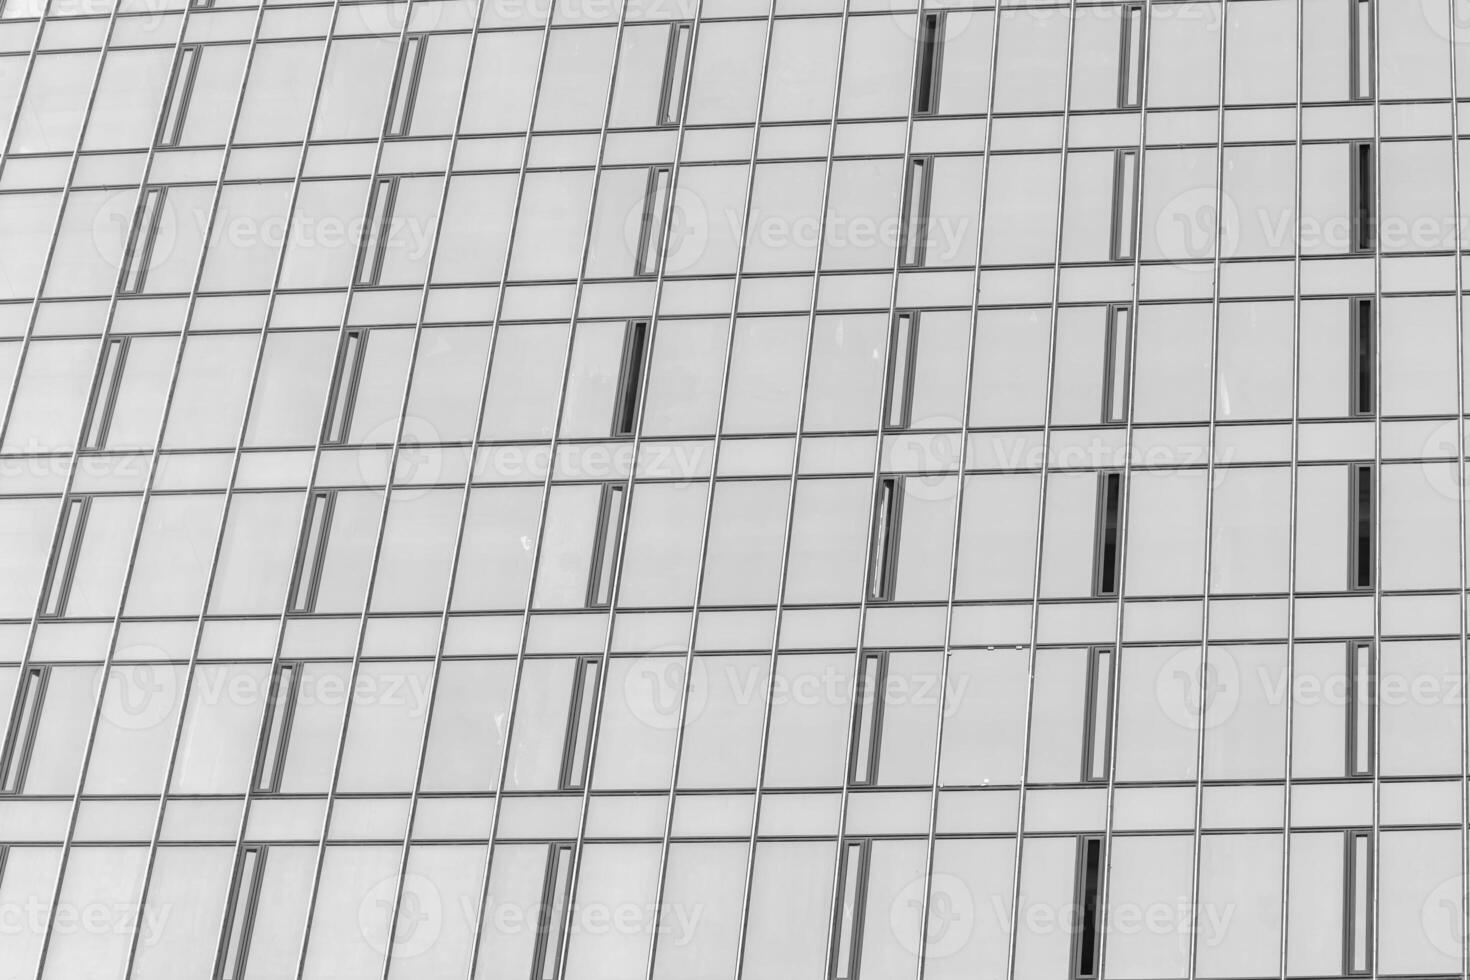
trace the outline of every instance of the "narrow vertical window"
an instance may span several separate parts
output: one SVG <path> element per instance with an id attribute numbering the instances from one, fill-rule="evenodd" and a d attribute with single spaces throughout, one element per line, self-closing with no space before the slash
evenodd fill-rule
<path id="1" fill-rule="evenodd" d="M 144 190 L 129 236 L 123 259 L 123 272 L 120 291 L 126 294 L 136 294 L 144 290 L 153 248 L 164 207 L 166 187 L 149 187 Z"/>
<path id="2" fill-rule="evenodd" d="M 933 165 L 930 157 L 914 157 L 909 161 L 904 190 L 904 204 L 900 251 L 902 267 L 922 267 L 925 263 L 929 232 L 928 228 Z"/>
<path id="3" fill-rule="evenodd" d="M 3 759 L 0 759 L 0 794 L 17 794 L 23 791 L 26 773 L 35 739 L 50 669 L 43 666 L 30 666 L 22 673 L 14 710 L 5 739 Z"/>
<path id="4" fill-rule="evenodd" d="M 841 889 L 833 932 L 830 980 L 855 980 L 859 977 L 865 897 L 870 851 L 870 842 L 863 840 L 845 842 L 842 849 L 839 872 Z"/>
<path id="5" fill-rule="evenodd" d="M 874 510 L 869 561 L 869 600 L 884 601 L 892 598 L 896 568 L 898 533 L 901 517 L 901 503 L 902 479 L 898 477 L 884 477 L 879 480 Z"/>
<path id="6" fill-rule="evenodd" d="M 1349 643 L 1347 672 L 1348 688 L 1347 751 L 1347 774 L 1350 778 L 1371 776 L 1374 771 L 1374 708 L 1376 700 L 1376 672 L 1373 645 L 1369 642 L 1355 641 Z"/>
<path id="7" fill-rule="evenodd" d="M 1361 975 L 1370 973 L 1372 944 L 1371 903 L 1373 891 L 1372 836 L 1370 830 L 1351 830 L 1346 833 L 1344 916 L 1344 974 Z"/>
<path id="8" fill-rule="evenodd" d="M 198 44 L 181 46 L 170 77 L 167 101 L 160 122 L 156 140 L 157 145 L 164 148 L 179 146 L 201 54 L 201 48 Z"/>
<path id="9" fill-rule="evenodd" d="M 1352 323 L 1351 359 L 1352 369 L 1351 386 L 1352 414 L 1359 417 L 1372 416 L 1375 412 L 1375 317 L 1372 297 L 1355 298 L 1350 303 Z"/>
<path id="10" fill-rule="evenodd" d="M 109 429 L 117 398 L 128 349 L 128 337 L 108 339 L 104 350 L 102 364 L 91 398 L 82 448 L 90 450 L 99 450 L 105 448 Z"/>
<path id="11" fill-rule="evenodd" d="M 943 46 L 944 21 L 942 13 L 925 13 L 920 16 L 918 46 L 918 60 L 916 72 L 914 109 L 915 115 L 934 115 L 938 110 L 940 69 Z"/>
<path id="12" fill-rule="evenodd" d="M 375 182 L 364 222 L 354 283 L 359 286 L 369 286 L 378 284 L 390 236 L 392 218 L 398 185 L 398 177 L 380 178 Z"/>
<path id="13" fill-rule="evenodd" d="M 626 486 L 622 484 L 610 484 L 603 487 L 597 524 L 597 535 L 592 556 L 592 566 L 589 584 L 588 605 L 592 607 L 606 607 L 611 601 L 615 563 L 620 535 Z"/>
<path id="14" fill-rule="evenodd" d="M 1374 531 L 1374 467 L 1370 464 L 1358 464 L 1350 467 L 1351 489 L 1351 563 L 1350 572 L 1351 588 L 1355 590 L 1373 590 L 1375 577 Z"/>
<path id="15" fill-rule="evenodd" d="M 1126 421 L 1128 409 L 1131 310 L 1125 306 L 1114 306 L 1109 309 L 1106 327 L 1102 419 L 1105 423 L 1122 423 Z"/>
<path id="16" fill-rule="evenodd" d="M 572 844 L 552 843 L 549 847 L 538 920 L 532 975 L 537 980 L 555 980 L 558 974 L 562 942 L 568 906 L 570 902 L 572 851 Z"/>
<path id="17" fill-rule="evenodd" d="M 1114 650 L 1110 647 L 1097 647 L 1090 650 L 1087 676 L 1084 739 L 1083 782 L 1106 782 L 1109 777 L 1111 754 L 1111 729 L 1114 680 Z"/>
<path id="18" fill-rule="evenodd" d="M 1368 142 L 1351 143 L 1351 187 L 1352 251 L 1357 252 L 1372 252 L 1376 247 L 1374 153 L 1373 144 Z"/>
<path id="19" fill-rule="evenodd" d="M 620 375 L 615 404 L 612 436 L 632 436 L 635 432 L 646 366 L 649 328 L 649 320 L 636 320 L 629 322 L 625 331 Z"/>
<path id="20" fill-rule="evenodd" d="M 1088 836 L 1079 840 L 1075 890 L 1075 930 L 1073 934 L 1072 973 L 1073 980 L 1091 980 L 1098 977 L 1099 939 L 1101 928 L 1100 900 L 1104 870 L 1102 837 Z"/>
<path id="21" fill-rule="evenodd" d="M 216 959 L 215 980 L 243 980 L 246 976 L 246 962 L 267 854 L 267 845 L 245 845 L 240 852 L 231 886 L 225 920 L 226 925 Z"/>
<path id="22" fill-rule="evenodd" d="M 1116 470 L 1099 472 L 1098 501 L 1095 536 L 1093 590 L 1096 597 L 1117 596 L 1121 552 L 1120 537 L 1122 474 Z"/>
<path id="23" fill-rule="evenodd" d="M 665 227 L 670 194 L 672 172 L 670 167 L 655 167 L 650 170 L 645 196 L 636 262 L 635 275 L 645 276 L 658 274 L 663 251 Z"/>
<path id="24" fill-rule="evenodd" d="M 253 780 L 254 791 L 258 793 L 273 793 L 278 791 L 289 741 L 291 724 L 295 708 L 302 669 L 299 663 L 283 661 L 277 667 L 272 677 Z"/>
<path id="25" fill-rule="evenodd" d="M 75 496 L 67 499 L 64 506 L 61 524 L 53 547 L 42 604 L 42 615 L 48 617 L 64 617 L 69 592 L 75 572 L 90 505 L 90 498 L 83 496 Z"/>
<path id="26" fill-rule="evenodd" d="M 338 353 L 330 388 L 326 419 L 324 425 L 323 443 L 327 445 L 342 445 L 349 441 L 355 400 L 362 369 L 367 339 L 366 332 L 358 328 L 345 331 Z"/>
<path id="27" fill-rule="evenodd" d="M 386 135 L 390 137 L 404 137 L 409 135 L 412 122 L 412 117 L 428 39 L 423 35 L 409 35 L 404 40 L 396 67 L 388 115 Z"/>
<path id="28" fill-rule="evenodd" d="M 920 318 L 918 311 L 899 311 L 894 317 L 888 349 L 887 383 L 884 410 L 884 427 L 891 430 L 900 430 L 909 426 L 913 394 L 913 384 Z"/>
<path id="29" fill-rule="evenodd" d="M 878 764 L 881 736 L 884 693 L 886 689 L 887 656 L 883 652 L 863 654 L 855 692 L 853 719 L 853 739 L 849 777 L 853 785 L 871 785 L 877 782 Z"/>
<path id="30" fill-rule="evenodd" d="M 693 26 L 688 23 L 671 23 L 660 98 L 659 125 L 666 126 L 677 125 L 682 117 L 684 93 L 692 44 Z"/>
<path id="31" fill-rule="evenodd" d="M 1131 261 L 1134 256 L 1135 227 L 1136 220 L 1137 150 L 1117 150 L 1115 154 L 1114 185 L 1111 245 L 1111 259 L 1115 261 Z"/>
<path id="32" fill-rule="evenodd" d="M 573 681 L 564 748 L 560 785 L 563 790 L 579 790 L 584 789 L 590 752 L 590 744 L 598 690 L 600 662 L 595 658 L 586 658 L 578 661 Z"/>
<path id="33" fill-rule="evenodd" d="M 297 563 L 294 569 L 289 612 L 309 613 L 314 610 L 326 548 L 326 541 L 330 528 L 335 500 L 335 491 L 312 493 L 299 547 Z"/>
<path id="34" fill-rule="evenodd" d="M 1142 4 L 1125 4 L 1122 9 L 1119 65 L 1118 108 L 1135 108 L 1140 106 L 1142 94 L 1142 58 L 1144 38 L 1144 12 Z"/>
<path id="35" fill-rule="evenodd" d="M 1350 28 L 1350 98 L 1355 101 L 1370 100 L 1374 98 L 1374 50 L 1375 42 L 1373 0 L 1349 0 L 1352 8 Z"/>

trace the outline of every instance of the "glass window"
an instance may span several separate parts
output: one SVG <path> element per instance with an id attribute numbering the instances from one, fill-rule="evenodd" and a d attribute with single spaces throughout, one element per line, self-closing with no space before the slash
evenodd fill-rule
<path id="1" fill-rule="evenodd" d="M 1146 306 L 1139 307 L 1132 399 L 1134 417 L 1137 422 L 1180 422 L 1205 421 L 1209 416 L 1209 368 L 1212 344 L 1212 310 L 1209 304 Z"/>
<path id="2" fill-rule="evenodd" d="M 1011 693 L 1028 687 L 1028 652 L 1021 648 L 1009 649 L 953 651 L 946 683 L 946 704 L 943 715 L 944 735 L 941 743 L 939 783 L 948 786 L 1012 785 L 1020 781 L 1026 705 Z"/>
<path id="3" fill-rule="evenodd" d="M 1196 740 L 1199 724 L 1201 649 L 1187 648 L 1125 648 L 1120 655 L 1117 706 L 1115 775 L 1119 781 L 1149 781 L 1194 780 L 1196 769 Z"/>
<path id="4" fill-rule="evenodd" d="M 1134 470 L 1130 477 L 1125 568 L 1126 591 L 1129 596 L 1190 594 L 1202 592 L 1205 531 L 1206 474 L 1200 470 Z"/>
<path id="5" fill-rule="evenodd" d="M 439 669 L 420 785 L 424 792 L 494 792 L 499 786 L 501 760 L 508 730 L 515 665 L 512 660 L 444 660 Z"/>
<path id="6" fill-rule="evenodd" d="M 231 498 L 209 603 L 209 612 L 219 614 L 278 613 L 285 599 L 298 539 L 302 508 L 302 495 L 298 492 L 238 493 Z"/>
<path id="7" fill-rule="evenodd" d="M 1160 215 L 1160 220 L 1173 220 L 1186 231 L 1186 241 L 1199 244 L 1203 250 L 1201 257 L 1208 257 L 1208 244 L 1218 232 L 1223 257 L 1287 256 L 1294 253 L 1295 175 L 1296 152 L 1294 146 L 1226 146 L 1223 159 L 1223 224 L 1207 219 L 1213 212 L 1213 190 L 1206 187 L 1194 191 L 1179 203 L 1183 205 Z M 1269 4 L 1245 4 L 1265 7 Z M 1178 258 L 1193 257 L 1187 253 Z"/>
<path id="8" fill-rule="evenodd" d="M 57 902 L 58 914 L 61 909 L 106 909 L 111 927 L 54 929 L 46 948 L 45 975 L 57 977 L 86 976 L 120 976 L 124 973 L 133 941 L 133 929 L 122 928 L 110 913 L 114 910 L 136 909 L 141 901 L 149 849 L 145 846 L 119 847 L 78 847 L 68 855 Z"/>
<path id="9" fill-rule="evenodd" d="M 569 324 L 506 324 L 499 327 L 493 349 L 488 394 L 485 407 L 482 439 L 548 439 L 553 431 L 566 359 Z"/>
<path id="10" fill-rule="evenodd" d="M 1051 264 L 1055 256 L 1057 210 L 1061 157 L 1059 153 L 1041 154 L 997 154 L 990 159 L 981 256 L 983 265 Z M 1030 10 L 1015 18 L 1021 21 L 1034 19 Z"/>
<path id="11" fill-rule="evenodd" d="M 312 138 L 316 140 L 352 139 L 375 139 L 383 129 L 386 106 L 399 58 L 400 46 L 397 37 L 367 37 L 363 38 L 338 38 L 331 41 L 312 126 Z"/>
<path id="12" fill-rule="evenodd" d="M 521 608 L 526 604 L 543 493 L 539 486 L 509 488 L 475 488 L 471 490 L 463 533 L 464 541 L 457 570 L 451 608 L 456 610 Z"/>
<path id="13" fill-rule="evenodd" d="M 527 173 L 519 204 L 519 213 L 508 278 L 517 280 L 538 279 L 574 279 L 579 272 L 594 175 L 589 171 L 557 171 Z"/>
<path id="14" fill-rule="evenodd" d="M 468 85 L 470 92 L 495 92 L 495 98 L 469 98 L 465 102 L 461 131 L 467 133 L 525 132 L 529 124 L 543 37 L 540 31 L 483 32 L 477 35 Z"/>
<path id="15" fill-rule="evenodd" d="M 70 152 L 75 148 L 82 129 L 100 52 L 94 50 L 62 53 L 38 53 L 33 60 L 26 90 L 17 114 L 9 147 L 9 153 L 53 153 Z"/>
<path id="16" fill-rule="evenodd" d="M 459 489 L 400 489 L 392 491 L 373 589 L 371 608 L 374 612 L 405 612 L 437 610 L 443 608 L 447 594 L 455 541 L 458 532 L 462 496 Z"/>
<path id="17" fill-rule="evenodd" d="M 704 482 L 639 484 L 632 496 L 619 589 L 619 604 L 626 607 L 669 606 L 687 606 L 693 603 L 703 535 L 706 491 Z"/>
<path id="18" fill-rule="evenodd" d="M 19 909 L 38 896 L 43 896 L 35 907 L 42 922 L 34 925 L 27 923 L 22 927 L 9 929 L 0 935 L 0 952 L 7 964 L 26 975 L 35 974 L 45 934 L 45 921 L 50 915 L 50 897 L 56 884 L 63 848 L 30 846 L 7 848 L 4 879 L 0 881 L 0 901 L 5 907 Z"/>
<path id="19" fill-rule="evenodd" d="M 1050 344 L 1050 319 L 1046 310 L 1018 309 L 981 312 L 977 321 L 969 425 L 991 427 L 1040 426 L 1045 415 L 1047 361 Z"/>
<path id="20" fill-rule="evenodd" d="M 0 278 L 0 298 L 34 297 L 37 293 L 62 195 L 58 193 L 0 195 L 0 226 L 6 227 L 6 234 L 0 237 L 0 268 L 4 268 L 6 274 Z"/>
<path id="21" fill-rule="evenodd" d="M 75 447 L 91 387 L 99 347 L 96 340 L 37 340 L 29 344 L 21 369 L 9 415 L 3 447 L 6 453 L 69 452 Z"/>
<path id="22" fill-rule="evenodd" d="M 1452 530 L 1457 527 L 1458 493 L 1457 464 L 1447 462 L 1404 465 L 1386 465 L 1380 468 L 1381 504 L 1381 568 L 1384 589 L 1429 589 L 1456 588 L 1459 580 L 1459 549 Z"/>
<path id="23" fill-rule="evenodd" d="M 721 481 L 716 483 L 704 569 L 704 578 L 701 602 L 712 605 L 770 604 L 776 601 L 785 527 L 783 519 L 773 519 L 773 515 L 786 515 L 789 483 L 783 481 Z"/>
<path id="24" fill-rule="evenodd" d="M 769 691 L 769 657 L 765 655 L 743 656 L 695 656 L 690 674 L 677 786 L 684 789 L 751 788 L 755 786 L 764 722 L 764 711 Z"/>
<path id="25" fill-rule="evenodd" d="M 341 792 L 395 793 L 411 791 L 416 781 L 420 742 L 427 714 L 433 663 L 426 661 L 371 662 L 361 664 L 355 679 L 337 789 Z"/>
<path id="26" fill-rule="evenodd" d="M 597 748 L 591 783 L 595 790 L 667 790 L 672 773 L 680 705 L 684 695 L 684 659 L 683 655 L 638 657 L 611 657 L 606 664 L 606 691 L 598 719 Z"/>
<path id="27" fill-rule="evenodd" d="M 1453 297 L 1395 297 L 1383 297 L 1380 324 L 1382 410 L 1385 415 L 1454 415 L 1457 411 L 1454 373 L 1443 366 L 1456 362 L 1455 302 Z"/>
<path id="28" fill-rule="evenodd" d="M 128 664 L 112 667 L 104 690 L 83 790 L 90 795 L 126 794 L 160 795 L 180 709 L 186 670 L 182 665 Z"/>
<path id="29" fill-rule="evenodd" d="M 195 669 L 191 683 L 171 783 L 172 793 L 243 794 L 249 787 L 263 712 L 270 686 L 270 667 L 266 664 L 201 664 Z"/>
<path id="30" fill-rule="evenodd" d="M 1292 416 L 1292 304 L 1288 302 L 1232 302 L 1221 304 L 1218 312 L 1216 415 L 1219 420 L 1285 419 Z"/>
<path id="31" fill-rule="evenodd" d="M 725 410 L 724 430 L 727 434 L 744 433 L 790 433 L 796 430 L 801 394 L 803 365 L 808 345 L 806 317 L 740 318 L 735 324 Z"/>
<path id="32" fill-rule="evenodd" d="M 353 229 L 361 228 L 368 191 L 368 182 L 363 180 L 317 180 L 303 182 L 300 187 L 290 225 L 286 255 L 281 269 L 280 284 L 283 288 L 345 288 L 350 281 L 359 255 L 359 238 L 368 233 L 354 234 Z"/>
<path id="33" fill-rule="evenodd" d="M 763 22 L 749 20 L 725 22 L 714 21 L 701 24 L 694 57 L 686 121 L 689 125 L 752 123 L 755 117 L 764 56 L 766 27 Z"/>
<path id="34" fill-rule="evenodd" d="M 1149 26 L 1148 107 L 1201 106 L 1219 104 L 1219 56 L 1223 10 L 1221 2 L 1198 2 L 1152 6 Z"/>
<path id="35" fill-rule="evenodd" d="M 1448 776 L 1460 773 L 1460 758 L 1455 749 L 1461 737 L 1459 688 L 1461 683 L 1457 644 L 1452 641 L 1423 640 L 1419 641 L 1384 641 L 1378 662 L 1379 674 L 1375 691 L 1378 711 L 1378 762 L 1384 776 Z"/>
<path id="36" fill-rule="evenodd" d="M 224 505 L 224 494 L 171 494 L 153 496 L 149 502 L 127 592 L 125 613 L 130 616 L 197 616 L 201 612 Z"/>
<path id="37" fill-rule="evenodd" d="M 821 207 L 824 188 L 824 166 L 819 162 L 758 164 L 755 170 L 746 230 L 745 271 L 750 273 L 811 271 L 815 266 L 816 250 L 821 231 Z"/>
<path id="38" fill-rule="evenodd" d="M 804 479 L 798 480 L 789 553 L 785 600 L 790 603 L 831 602 L 853 602 L 860 596 L 868 546 L 868 524 L 873 486 L 869 479 Z"/>
<path id="39" fill-rule="evenodd" d="M 772 25 L 762 117 L 766 122 L 828 119 L 832 115 L 834 87 L 837 80 L 837 57 L 840 44 L 841 21 L 831 18 L 779 19 Z"/>
<path id="40" fill-rule="evenodd" d="M 291 181 L 259 184 L 228 184 L 223 186 L 215 213 L 199 289 L 204 292 L 271 288 L 274 284 L 277 262 L 285 235 L 269 232 L 271 228 L 285 229 L 292 188 Z"/>
<path id="41" fill-rule="evenodd" d="M 1286 742 L 1286 702 L 1282 695 L 1286 682 L 1287 651 L 1284 645 L 1209 647 L 1206 664 L 1205 739 L 1205 779 L 1282 779 Z"/>
<path id="42" fill-rule="evenodd" d="M 1456 878 L 1444 872 L 1462 857 L 1460 836 L 1456 830 L 1383 831 L 1378 837 L 1379 850 L 1375 886 L 1379 894 L 1377 930 L 1378 970 L 1393 974 L 1453 972 L 1457 967 L 1461 919 L 1457 912 Z"/>
<path id="43" fill-rule="evenodd" d="M 158 850 L 148 885 L 147 900 L 140 917 L 140 939 L 130 977 L 136 980 L 166 980 L 183 970 L 194 976 L 210 975 L 217 950 L 216 936 L 225 913 L 234 856 L 231 846 L 181 847 L 161 846 Z"/>
<path id="44" fill-rule="evenodd" d="M 1070 21 L 1070 12 L 1061 8 L 1032 8 L 1021 10 L 1002 10 L 1000 17 L 1000 35 L 997 54 L 995 108 L 996 112 L 1055 112 L 1063 110 Z"/>
<path id="45" fill-rule="evenodd" d="M 1296 530 L 1296 588 L 1300 591 L 1342 591 L 1347 587 L 1349 538 L 1349 483 L 1347 466 L 1302 466 L 1297 471 Z"/>
<path id="46" fill-rule="evenodd" d="M 889 330 L 886 316 L 874 315 L 817 316 L 813 329 L 804 428 L 808 432 L 874 430 L 878 428 L 884 380 L 885 351 Z"/>
<path id="47" fill-rule="evenodd" d="M 1187 976 L 1189 943 L 1178 942 L 1178 935 L 1195 925 L 1191 902 L 1194 838 L 1187 835 L 1162 836 L 1113 836 L 1109 849 L 1107 895 L 1108 905 L 1120 919 L 1127 911 L 1139 910 L 1145 913 L 1149 927 L 1138 929 L 1113 928 L 1108 933 L 1106 947 L 1107 970 L 1118 976 Z"/>
<path id="48" fill-rule="evenodd" d="M 888 160 L 835 161 L 832 168 L 823 252 L 823 269 L 889 269 L 893 265 L 899 220 L 898 215 L 904 184 L 902 161 Z"/>
<path id="49" fill-rule="evenodd" d="M 669 911 L 658 933 L 654 959 L 654 980 L 686 980 L 691 977 L 727 976 L 733 974 L 742 922 L 747 849 L 742 842 L 681 842 L 670 843 L 664 880 L 663 903 Z M 695 909 L 701 910 L 697 920 L 690 914 L 680 914 Z"/>
<path id="50" fill-rule="evenodd" d="M 1229 104 L 1293 103 L 1296 99 L 1297 9 L 1296 4 L 1275 2 L 1262 3 L 1249 0 L 1231 0 L 1227 3 L 1225 101 Z M 1311 12 L 1312 0 L 1308 0 L 1307 22 L 1315 32 L 1318 23 Z"/>
<path id="51" fill-rule="evenodd" d="M 245 437 L 245 446 L 308 446 L 316 444 L 321 428 L 321 416 L 332 374 L 338 339 L 335 331 L 312 331 L 308 332 L 272 332 L 267 335 Z"/>
<path id="52" fill-rule="evenodd" d="M 616 29 L 608 27 L 552 30 L 547 47 L 536 111 L 535 126 L 537 130 L 596 130 L 602 125 L 615 52 Z"/>
<path id="53" fill-rule="evenodd" d="M 170 449 L 233 448 L 239 440 L 245 407 L 251 384 L 251 371 L 259 340 L 256 334 L 191 335 L 186 340 L 170 405 L 168 422 L 164 430 L 163 447 Z"/>
<path id="54" fill-rule="evenodd" d="M 1215 471 L 1215 489 L 1212 507 L 1211 528 L 1212 533 L 1210 591 L 1216 593 L 1281 593 L 1287 591 L 1289 570 L 1290 468 L 1261 468 L 1233 467 Z"/>
<path id="55" fill-rule="evenodd" d="M 1283 842 L 1279 834 L 1205 834 L 1200 840 L 1199 905 L 1202 910 L 1220 910 L 1221 914 L 1213 917 L 1201 916 L 1196 961 L 1198 976 L 1212 978 L 1268 974 L 1278 970 L 1281 952 L 1281 854 Z M 1224 919 L 1223 910 L 1233 910 L 1234 917 L 1228 924 Z"/>
<path id="56" fill-rule="evenodd" d="M 916 26 L 907 13 L 896 12 L 873 16 L 853 16 L 848 19 L 838 113 L 843 118 L 897 117 L 907 115 L 913 74 L 912 59 Z"/>
<path id="57" fill-rule="evenodd" d="M 464 442 L 473 440 L 484 372 L 491 338 L 491 328 L 477 327 L 423 328 L 419 337 L 411 385 L 405 410 L 405 435 L 421 442 Z"/>
<path id="58" fill-rule="evenodd" d="M 303 141 L 313 107 L 321 58 L 321 40 L 260 43 L 253 48 L 250 73 L 247 79 L 233 140 L 240 143 L 287 143 Z"/>
<path id="59" fill-rule="evenodd" d="M 333 844 L 324 846 L 318 888 L 309 926 L 302 977 L 324 979 L 334 975 L 376 976 L 383 970 L 385 953 L 392 945 L 395 934 L 390 934 L 400 856 L 400 847 Z"/>
<path id="60" fill-rule="evenodd" d="M 480 902 L 485 854 L 483 844 L 465 845 L 411 844 L 409 850 L 399 901 L 398 924 L 390 940 L 390 980 L 406 980 L 427 976 L 462 976 L 468 973 L 475 932 L 474 911 Z M 417 918 L 427 914 L 428 920 Z"/>
<path id="61" fill-rule="evenodd" d="M 168 82 L 173 55 L 169 49 L 114 49 L 108 52 L 99 81 L 83 144 L 84 150 L 117 150 L 143 148 L 153 142 L 158 109 Z"/>
<path id="62" fill-rule="evenodd" d="M 518 180 L 515 174 L 451 174 L 433 267 L 432 281 L 437 284 L 499 281 L 504 277 L 506 253 L 509 243 L 507 231 L 511 223 Z M 490 99 L 470 102 L 494 102 Z"/>
<path id="63" fill-rule="evenodd" d="M 1409 252 L 1440 251 L 1455 248 L 1458 230 L 1454 226 L 1454 184 L 1452 146 L 1448 141 L 1416 141 L 1388 141 L 1377 150 L 1381 171 L 1379 182 L 1382 210 L 1378 232 L 1381 249 L 1386 252 Z M 1436 39 L 1440 48 L 1444 41 Z"/>
<path id="64" fill-rule="evenodd" d="M 850 735 L 848 722 L 853 686 L 853 656 L 849 654 L 783 654 L 778 656 L 772 687 L 765 784 L 772 787 L 809 787 L 838 786 L 844 784 Z"/>
<path id="65" fill-rule="evenodd" d="M 820 975 L 825 961 L 836 851 L 832 841 L 760 841 L 755 847 L 745 944 L 743 977 L 749 980 L 775 980 L 779 977 Z"/>
<path id="66" fill-rule="evenodd" d="M 603 494 L 601 485 L 561 485 L 552 487 L 547 500 L 545 524 L 537 567 L 533 606 L 537 608 L 582 608 L 587 602 L 594 541 Z"/>

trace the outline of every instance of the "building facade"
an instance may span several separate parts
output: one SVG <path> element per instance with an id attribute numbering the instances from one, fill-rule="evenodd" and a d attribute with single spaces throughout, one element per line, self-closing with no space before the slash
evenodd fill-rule
<path id="1" fill-rule="evenodd" d="M 1462 0 L 1165 0 L 978 3 L 901 0 L 120 0 L 4 0 L 0 15 L 0 838 L 0 978 L 278 980 L 1108 980 L 1467 976 L 1466 313 L 1470 4 Z"/>

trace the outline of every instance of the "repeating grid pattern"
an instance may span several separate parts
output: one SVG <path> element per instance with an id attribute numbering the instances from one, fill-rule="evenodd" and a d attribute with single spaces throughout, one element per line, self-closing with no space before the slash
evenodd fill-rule
<path id="1" fill-rule="evenodd" d="M 0 366 L 8 391 L 0 449 L 0 704 L 0 972 L 15 977 L 1186 977 L 1467 976 L 1463 246 L 1458 102 L 1470 37 L 1459 1 L 1239 0 L 960 6 L 816 2 L 444 2 L 38 8 L 10 0 L 0 10 L 0 101 L 9 124 L 0 188 Z"/>

